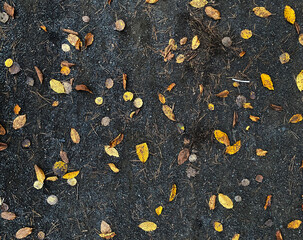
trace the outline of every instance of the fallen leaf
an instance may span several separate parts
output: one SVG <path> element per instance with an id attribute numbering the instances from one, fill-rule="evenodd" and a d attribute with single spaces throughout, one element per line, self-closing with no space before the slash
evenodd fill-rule
<path id="1" fill-rule="evenodd" d="M 155 211 L 158 216 L 161 215 L 163 208 L 162 206 L 158 206 L 155 210 Z"/>
<path id="2" fill-rule="evenodd" d="M 298 38 L 299 43 L 302 45 L 303 45 L 303 33 L 301 33 Z"/>
<path id="3" fill-rule="evenodd" d="M 41 84 L 42 84 L 43 80 L 43 75 L 39 68 L 36 66 L 34 66 L 36 73 Z"/>
<path id="4" fill-rule="evenodd" d="M 221 194 L 218 194 L 218 199 L 221 205 L 226 208 L 228 209 L 232 209 L 233 207 L 233 203 L 231 199 L 227 196 L 223 194 L 219 193 Z"/>
<path id="5" fill-rule="evenodd" d="M 119 154 L 117 150 L 113 147 L 112 148 L 108 145 L 106 145 L 105 147 L 104 145 L 105 152 L 110 156 L 119 157 Z"/>
<path id="6" fill-rule="evenodd" d="M 252 31 L 248 29 L 245 29 L 241 31 L 241 37 L 244 39 L 248 39 L 252 37 Z"/>
<path id="7" fill-rule="evenodd" d="M 19 114 L 21 109 L 19 105 L 17 103 L 14 108 L 14 112 L 17 116 Z"/>
<path id="8" fill-rule="evenodd" d="M 295 12 L 290 6 L 286 5 L 284 11 L 284 16 L 287 21 L 292 24 L 294 24 L 294 23 L 296 19 Z"/>
<path id="9" fill-rule="evenodd" d="M 257 122 L 260 120 L 260 117 L 255 116 L 251 115 L 249 117 L 252 121 Z"/>
<path id="10" fill-rule="evenodd" d="M 237 111 L 236 113 L 234 110 L 233 119 L 232 127 L 236 127 L 235 126 L 238 120 L 238 116 Z"/>
<path id="11" fill-rule="evenodd" d="M 108 165 L 110 168 L 114 173 L 118 173 L 120 170 L 116 167 L 114 163 L 108 163 Z"/>
<path id="12" fill-rule="evenodd" d="M 182 149 L 179 153 L 178 158 L 178 165 L 182 165 L 184 162 L 188 160 L 190 153 L 189 149 L 187 148 Z"/>
<path id="13" fill-rule="evenodd" d="M 192 50 L 193 50 L 197 49 L 200 45 L 200 41 L 197 35 L 193 37 L 192 42 Z"/>
<path id="14" fill-rule="evenodd" d="M 41 25 L 40 28 L 46 32 L 47 32 L 47 29 L 45 25 Z"/>
<path id="15" fill-rule="evenodd" d="M 162 108 L 163 111 L 167 118 L 168 118 L 173 121 L 176 121 L 175 116 L 172 109 L 167 105 L 163 105 Z"/>
<path id="16" fill-rule="evenodd" d="M 215 95 L 218 97 L 225 98 L 229 95 L 229 91 L 227 90 L 225 90 Z"/>
<path id="17" fill-rule="evenodd" d="M 123 72 L 123 78 L 122 76 L 123 82 L 123 89 L 126 90 L 127 80 L 127 74 L 124 74 Z"/>
<path id="18" fill-rule="evenodd" d="M 14 75 L 20 72 L 21 69 L 19 64 L 16 62 L 13 63 L 13 64 L 9 69 L 10 74 Z"/>
<path id="19" fill-rule="evenodd" d="M 125 27 L 125 22 L 121 19 L 120 19 L 115 22 L 115 26 L 114 30 L 121 31 L 123 31 Z"/>
<path id="20" fill-rule="evenodd" d="M 267 151 L 260 149 L 256 149 L 256 155 L 259 156 L 265 156 L 266 155 L 268 151 Z"/>
<path id="21" fill-rule="evenodd" d="M 107 89 L 111 89 L 113 87 L 114 83 L 114 81 L 110 78 L 108 78 L 107 80 L 106 78 L 105 85 Z"/>
<path id="22" fill-rule="evenodd" d="M 202 96 L 204 88 L 202 84 L 199 84 L 199 96 Z"/>
<path id="23" fill-rule="evenodd" d="M 188 37 L 182 37 L 184 38 L 180 39 L 180 45 L 185 45 L 188 39 L 186 38 Z"/>
<path id="24" fill-rule="evenodd" d="M 243 108 L 248 109 L 253 109 L 253 105 L 252 107 L 251 103 L 244 103 L 243 106 Z"/>
<path id="25" fill-rule="evenodd" d="M 263 176 L 261 175 L 257 175 L 255 180 L 260 183 L 263 181 Z"/>
<path id="26" fill-rule="evenodd" d="M 116 138 L 110 141 L 109 145 L 111 148 L 116 146 L 121 143 L 124 137 L 124 134 L 122 133 L 120 133 Z"/>
<path id="27" fill-rule="evenodd" d="M 74 143 L 78 144 L 80 141 L 80 136 L 78 132 L 75 130 L 77 129 L 71 128 L 70 135 L 71 138 Z"/>
<path id="28" fill-rule="evenodd" d="M 13 128 L 16 130 L 22 128 L 25 124 L 27 119 L 26 118 L 26 114 L 18 116 L 14 119 L 13 124 Z"/>
<path id="29" fill-rule="evenodd" d="M 62 150 L 60 150 L 60 156 L 62 161 L 66 163 L 69 163 L 69 160 L 67 156 L 67 153 Z"/>
<path id="30" fill-rule="evenodd" d="M 240 236 L 240 234 L 236 234 L 238 233 L 234 234 L 234 235 L 232 239 L 233 240 L 239 240 Z"/>
<path id="31" fill-rule="evenodd" d="M 53 182 L 58 180 L 58 177 L 56 176 L 49 176 L 51 177 L 47 177 L 46 180 L 47 181 L 53 181 Z"/>
<path id="32" fill-rule="evenodd" d="M 285 63 L 289 62 L 290 58 L 290 55 L 286 52 L 284 53 L 279 56 L 279 61 L 280 59 L 281 64 L 285 64 Z"/>
<path id="33" fill-rule="evenodd" d="M 268 195 L 266 199 L 266 202 L 264 206 L 264 210 L 265 210 L 269 207 L 271 207 L 271 203 L 272 195 Z"/>
<path id="34" fill-rule="evenodd" d="M 273 84 L 270 76 L 267 74 L 262 73 L 261 76 L 262 83 L 264 87 L 268 88 L 270 90 L 274 90 Z"/>
<path id="35" fill-rule="evenodd" d="M 145 222 L 144 222 L 138 225 L 140 226 L 137 226 L 143 230 L 148 232 L 153 231 L 157 229 L 157 225 L 155 223 L 151 222 L 147 222 L 149 221 Z"/>
<path id="36" fill-rule="evenodd" d="M 214 104 L 210 103 L 208 105 L 208 109 L 212 111 L 214 110 Z"/>
<path id="37" fill-rule="evenodd" d="M 68 94 L 72 92 L 72 87 L 71 82 L 63 81 L 65 82 L 62 82 L 64 89 L 66 94 Z"/>
<path id="38" fill-rule="evenodd" d="M 35 173 L 36 173 L 36 177 L 39 182 L 44 183 L 45 177 L 45 175 L 42 169 L 36 165 L 34 165 Z"/>
<path id="39" fill-rule="evenodd" d="M 124 93 L 123 96 L 124 101 L 131 101 L 133 98 L 133 93 L 128 91 Z"/>
<path id="40" fill-rule="evenodd" d="M 83 45 L 81 40 L 79 39 L 78 39 L 75 45 L 75 48 L 80 51 Z"/>
<path id="41" fill-rule="evenodd" d="M 4 127 L 0 124 L 0 135 L 5 135 L 6 133 L 6 131 Z"/>
<path id="42" fill-rule="evenodd" d="M 283 240 L 283 238 L 280 230 L 277 230 L 276 233 L 276 240 Z"/>
<path id="43" fill-rule="evenodd" d="M 8 68 L 10 68 L 13 64 L 14 63 L 12 59 L 10 58 L 9 58 L 5 60 L 5 66 Z"/>
<path id="44" fill-rule="evenodd" d="M 146 0 L 146 3 L 154 4 L 155 3 L 159 1 L 157 0 Z"/>
<path id="45" fill-rule="evenodd" d="M 230 146 L 230 142 L 228 137 L 226 133 L 225 133 L 220 130 L 215 130 L 214 133 L 216 140 L 221 143 L 225 145 L 226 146 Z"/>
<path id="46" fill-rule="evenodd" d="M 14 213 L 10 212 L 1 212 L 1 218 L 5 219 L 6 220 L 13 220 L 17 217 L 16 216 Z"/>
<path id="47" fill-rule="evenodd" d="M 4 2 L 4 4 L 3 8 L 6 13 L 14 19 L 14 11 L 15 11 L 14 7 L 13 7 L 6 2 Z"/>
<path id="48" fill-rule="evenodd" d="M 67 38 L 68 42 L 73 46 L 76 46 L 77 42 L 80 40 L 78 36 L 74 34 L 69 34 Z"/>
<path id="49" fill-rule="evenodd" d="M 148 143 L 141 143 L 143 144 L 136 145 L 136 152 L 140 161 L 143 163 L 145 163 L 147 160 L 149 156 L 149 150 L 147 144 Z"/>
<path id="50" fill-rule="evenodd" d="M 64 52 L 69 52 L 70 50 L 70 46 L 69 45 L 64 43 L 64 44 L 61 45 L 61 47 Z"/>
<path id="51" fill-rule="evenodd" d="M 222 18 L 221 17 L 220 12 L 216 9 L 210 6 L 206 6 L 208 7 L 205 7 L 205 11 L 206 15 L 214 19 L 214 20 L 218 20 Z"/>
<path id="52" fill-rule="evenodd" d="M 292 116 L 289 121 L 291 123 L 297 123 L 303 120 L 303 118 L 301 114 L 296 114 Z"/>
<path id="53" fill-rule="evenodd" d="M 158 95 L 159 101 L 163 104 L 165 104 L 166 100 L 164 96 L 163 95 L 159 93 Z"/>
<path id="54" fill-rule="evenodd" d="M 80 171 L 74 171 L 72 172 L 67 173 L 61 177 L 64 179 L 71 179 L 76 177 L 76 175 L 77 177 Z"/>
<path id="55" fill-rule="evenodd" d="M 298 23 L 296 22 L 294 22 L 294 25 L 298 35 L 299 33 L 300 35 L 300 27 Z"/>
<path id="56" fill-rule="evenodd" d="M 209 204 L 208 202 L 209 208 L 210 210 L 214 210 L 215 208 L 216 199 L 216 195 L 212 195 L 209 200 Z"/>
<path id="57" fill-rule="evenodd" d="M 242 106 L 243 108 L 243 106 L 246 102 L 247 101 L 245 96 L 241 95 L 238 95 L 236 99 L 236 102 L 237 106 L 241 108 Z"/>
<path id="58" fill-rule="evenodd" d="M 207 0 L 192 0 L 189 4 L 193 7 L 197 8 L 201 8 L 205 6 L 208 2 Z"/>
<path id="59" fill-rule="evenodd" d="M 175 83 L 171 83 L 167 88 L 166 91 L 170 91 L 169 92 L 177 85 Z"/>
<path id="60" fill-rule="evenodd" d="M 242 58 L 246 53 L 247 52 L 243 51 L 239 53 L 239 57 Z"/>
<path id="61" fill-rule="evenodd" d="M 140 108 L 143 106 L 143 100 L 140 98 L 136 98 L 133 103 L 135 107 L 139 109 Z"/>
<path id="62" fill-rule="evenodd" d="M 185 56 L 183 54 L 179 54 L 176 58 L 176 63 L 183 63 L 185 59 Z"/>
<path id="63" fill-rule="evenodd" d="M 291 229 L 295 229 L 299 228 L 302 222 L 301 220 L 293 220 L 295 221 L 291 221 L 288 225 L 287 228 Z"/>
<path id="64" fill-rule="evenodd" d="M 62 29 L 63 32 L 75 35 L 78 35 L 78 32 L 74 31 L 70 29 Z"/>
<path id="65" fill-rule="evenodd" d="M 302 91 L 303 89 L 303 70 L 297 75 L 296 79 L 296 83 L 299 90 Z"/>
<path id="66" fill-rule="evenodd" d="M 103 233 L 99 234 L 99 236 L 105 239 L 111 239 L 116 235 L 115 232 L 112 232 L 108 233 Z"/>
<path id="67" fill-rule="evenodd" d="M 60 66 L 63 67 L 65 66 L 70 68 L 71 67 L 76 65 L 73 63 L 71 63 L 67 61 L 62 61 Z"/>
<path id="68" fill-rule="evenodd" d="M 94 40 L 94 35 L 91 33 L 87 33 L 84 39 L 85 39 L 85 45 L 84 43 L 85 48 L 86 48 L 92 44 Z"/>
<path id="69" fill-rule="evenodd" d="M 65 66 L 63 66 L 60 71 L 61 74 L 66 76 L 70 74 L 70 70 L 71 71 L 69 67 Z"/>
<path id="70" fill-rule="evenodd" d="M 171 190 L 170 197 L 169 198 L 169 202 L 173 201 L 176 195 L 177 188 L 175 183 L 174 185 L 173 183 Z"/>
<path id="71" fill-rule="evenodd" d="M 237 141 L 234 145 L 230 146 L 228 146 L 226 147 L 226 151 L 224 151 L 228 154 L 232 155 L 236 153 L 240 150 L 241 146 L 241 140 Z"/>
<path id="72" fill-rule="evenodd" d="M 78 85 L 76 85 L 75 89 L 78 91 L 85 91 L 90 93 L 93 94 L 93 93 L 86 85 L 82 84 Z"/>
<path id="73" fill-rule="evenodd" d="M 256 16 L 263 18 L 266 18 L 272 15 L 271 12 L 270 12 L 264 7 L 257 7 L 253 8 L 253 10 Z"/>
<path id="74" fill-rule="evenodd" d="M 15 235 L 15 236 L 17 239 L 21 239 L 25 238 L 32 233 L 33 228 L 28 227 L 24 227 L 24 228 L 19 229 Z"/>
<path id="75" fill-rule="evenodd" d="M 0 151 L 2 151 L 6 149 L 7 149 L 8 145 L 6 143 L 0 142 Z"/>
<path id="76" fill-rule="evenodd" d="M 273 110 L 278 111 L 283 111 L 283 107 L 278 105 L 272 104 L 269 105 Z"/>
<path id="77" fill-rule="evenodd" d="M 171 46 L 172 51 L 173 50 L 177 50 L 177 44 L 176 44 L 174 39 L 170 39 L 169 42 L 169 44 L 167 45 Z"/>
<path id="78" fill-rule="evenodd" d="M 103 221 L 102 221 L 100 225 L 100 229 L 101 233 L 108 233 L 112 232 L 112 230 L 110 226 L 107 222 Z"/>
<path id="79" fill-rule="evenodd" d="M 50 85 L 51 89 L 57 93 L 65 93 L 65 89 L 63 85 L 60 81 L 53 79 L 50 81 Z"/>
<path id="80" fill-rule="evenodd" d="M 61 161 L 58 161 L 54 163 L 53 167 L 53 171 L 55 175 L 62 177 L 67 171 L 67 164 L 65 162 Z"/>
<path id="81" fill-rule="evenodd" d="M 223 225 L 219 222 L 215 221 L 214 224 L 214 229 L 218 232 L 222 232 L 223 230 Z"/>

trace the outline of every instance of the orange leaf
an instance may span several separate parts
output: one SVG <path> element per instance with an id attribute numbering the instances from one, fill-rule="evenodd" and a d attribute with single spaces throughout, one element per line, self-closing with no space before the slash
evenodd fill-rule
<path id="1" fill-rule="evenodd" d="M 159 99 L 159 101 L 163 104 L 165 104 L 166 100 L 164 96 L 165 95 L 163 95 L 159 93 L 158 95 Z"/>
<path id="2" fill-rule="evenodd" d="M 80 171 L 73 171 L 75 172 L 70 172 L 65 174 L 65 175 L 62 176 L 63 179 L 71 179 L 76 177 L 76 175 L 77 177 Z"/>
<path id="3" fill-rule="evenodd" d="M 17 116 L 18 115 L 21 109 L 19 105 L 17 103 L 14 108 L 14 112 Z"/>
<path id="4" fill-rule="evenodd" d="M 270 76 L 267 74 L 262 73 L 261 76 L 262 83 L 264 87 L 268 88 L 270 90 L 274 90 L 273 84 Z"/>
<path id="5" fill-rule="evenodd" d="M 123 89 L 126 90 L 127 80 L 127 74 L 123 74 Z"/>
<path id="6" fill-rule="evenodd" d="M 190 153 L 188 148 L 185 148 L 181 150 L 178 156 L 178 165 L 182 165 L 184 162 L 188 160 Z"/>
<path id="7" fill-rule="evenodd" d="M 4 127 L 0 124 L 0 135 L 5 135 L 6 133 L 6 131 Z"/>
<path id="8" fill-rule="evenodd" d="M 60 71 L 61 74 L 66 75 L 66 76 L 70 74 L 70 68 L 66 66 L 63 66 Z"/>
<path id="9" fill-rule="evenodd" d="M 205 7 L 205 11 L 206 15 L 214 19 L 214 20 L 218 20 L 221 19 L 220 12 L 216 9 L 210 6 L 206 6 L 208 7 Z"/>
<path id="10" fill-rule="evenodd" d="M 15 11 L 14 7 L 13 7 L 7 3 L 5 2 L 3 7 L 6 13 L 14 19 L 14 9 Z"/>
<path id="11" fill-rule="evenodd" d="M 122 133 L 120 133 L 116 138 L 111 141 L 110 142 L 109 144 L 110 148 L 114 147 L 121 143 L 124 137 L 124 134 Z"/>
<path id="12" fill-rule="evenodd" d="M 257 156 L 265 156 L 266 155 L 268 151 L 267 151 L 260 149 L 256 149 L 256 152 Z"/>
<path id="13" fill-rule="evenodd" d="M 255 116 L 251 115 L 249 117 L 252 121 L 256 122 L 259 121 L 260 117 Z"/>
<path id="14" fill-rule="evenodd" d="M 8 145 L 5 143 L 0 142 L 0 151 L 2 151 L 6 149 L 7 149 Z"/>
<path id="15" fill-rule="evenodd" d="M 215 95 L 218 97 L 226 98 L 229 94 L 229 91 L 227 90 L 225 90 Z"/>
<path id="16" fill-rule="evenodd" d="M 276 240 L 283 240 L 283 238 L 280 230 L 277 230 L 276 233 Z"/>
<path id="17" fill-rule="evenodd" d="M 268 195 L 266 199 L 266 202 L 264 206 L 264 210 L 265 210 L 269 207 L 271 207 L 271 203 L 272 195 Z"/>
<path id="18" fill-rule="evenodd" d="M 75 48 L 78 50 L 81 50 L 83 44 L 82 43 L 80 39 L 78 39 L 75 44 Z"/>
<path id="19" fill-rule="evenodd" d="M 232 155 L 236 153 L 240 150 L 241 146 L 241 140 L 237 141 L 234 145 L 231 146 L 227 146 L 226 151 L 224 151 L 228 154 Z"/>
<path id="20" fill-rule="evenodd" d="M 82 84 L 78 85 L 76 85 L 75 89 L 78 91 L 84 91 L 88 92 L 92 94 L 93 92 L 89 89 L 88 88 L 86 85 Z"/>
<path id="21" fill-rule="evenodd" d="M 170 84 L 167 88 L 166 91 L 170 91 L 169 92 L 177 85 L 174 83 Z"/>
<path id="22" fill-rule="evenodd" d="M 43 80 L 43 75 L 39 68 L 36 66 L 34 66 L 36 73 L 41 84 L 42 84 Z"/>
<path id="23" fill-rule="evenodd" d="M 46 32 L 47 32 L 47 29 L 45 25 L 41 25 L 40 28 Z"/>
<path id="24" fill-rule="evenodd" d="M 293 220 L 295 221 L 290 222 L 287 227 L 287 228 L 294 229 L 295 229 L 299 228 L 302 222 L 301 220 Z"/>
<path id="25" fill-rule="evenodd" d="M 215 209 L 216 195 L 212 195 L 210 198 L 208 205 L 209 205 L 210 210 L 214 210 Z"/>
<path id="26" fill-rule="evenodd" d="M 214 133 L 216 140 L 221 143 L 225 145 L 226 146 L 230 146 L 230 142 L 228 137 L 226 133 L 225 133 L 220 130 L 215 130 Z"/>
<path id="27" fill-rule="evenodd" d="M 84 43 L 85 49 L 88 45 L 89 46 L 93 43 L 94 39 L 94 35 L 91 33 L 87 33 L 85 37 L 85 45 Z"/>
<path id="28" fill-rule="evenodd" d="M 292 116 L 289 121 L 291 123 L 297 123 L 303 120 L 303 118 L 301 114 L 296 114 Z"/>

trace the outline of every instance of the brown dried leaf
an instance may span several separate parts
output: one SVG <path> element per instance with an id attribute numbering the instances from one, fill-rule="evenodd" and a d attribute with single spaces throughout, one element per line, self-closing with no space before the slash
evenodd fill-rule
<path id="1" fill-rule="evenodd" d="M 0 124 L 0 135 L 5 135 L 6 133 L 6 131 L 4 127 Z"/>
<path id="2" fill-rule="evenodd" d="M 300 27 L 298 23 L 296 21 L 294 24 L 297 34 L 300 34 Z"/>
<path id="3" fill-rule="evenodd" d="M 76 129 L 72 128 L 71 129 L 70 135 L 73 142 L 77 144 L 80 142 L 80 136 L 78 132 L 77 133 Z"/>
<path id="4" fill-rule="evenodd" d="M 13 7 L 7 3 L 5 2 L 3 7 L 6 13 L 14 19 L 14 9 L 15 11 L 14 7 Z"/>
<path id="5" fill-rule="evenodd" d="M 276 240 L 283 240 L 283 238 L 280 230 L 277 230 L 276 233 Z"/>
<path id="6" fill-rule="evenodd" d="M 69 34 L 78 35 L 78 32 L 76 32 L 70 29 L 62 29 L 62 31 L 68 33 Z"/>
<path id="7" fill-rule="evenodd" d="M 43 80 L 43 75 L 39 68 L 36 66 L 34 66 L 36 73 L 41 84 L 42 84 Z"/>
<path id="8" fill-rule="evenodd" d="M 6 143 L 0 142 L 0 151 L 2 151 L 6 149 L 7 149 L 8 145 Z"/>
<path id="9" fill-rule="evenodd" d="M 283 111 L 283 107 L 278 105 L 272 104 L 270 104 L 270 106 L 273 110 L 278 111 Z"/>
<path id="10" fill-rule="evenodd" d="M 92 94 L 93 92 L 90 90 L 89 90 L 87 86 L 83 84 L 79 84 L 81 85 L 76 85 L 75 89 L 78 91 L 86 91 Z"/>
<path id="11" fill-rule="evenodd" d="M 61 67 L 65 67 L 63 66 L 68 67 L 69 67 L 69 68 L 73 66 L 75 66 L 75 64 L 74 63 L 70 63 L 67 61 L 62 61 L 61 63 Z"/>
<path id="12" fill-rule="evenodd" d="M 215 95 L 218 97 L 226 98 L 229 94 L 229 91 L 227 90 L 225 90 Z"/>
<path id="13" fill-rule="evenodd" d="M 75 45 L 75 48 L 80 51 L 83 45 L 81 40 L 79 39 L 78 39 Z"/>
<path id="14" fill-rule="evenodd" d="M 25 238 L 32 233 L 33 228 L 28 227 L 24 227 L 24 228 L 19 229 L 16 234 L 15 236 L 17 239 L 21 239 Z"/>
<path id="15" fill-rule="evenodd" d="M 110 233 L 112 230 L 110 226 L 107 222 L 103 221 L 102 220 L 100 227 L 101 234 L 102 233 L 106 234 L 104 233 Z"/>
<path id="16" fill-rule="evenodd" d="M 178 165 L 182 165 L 184 162 L 188 160 L 190 153 L 189 149 L 187 148 L 185 148 L 181 150 L 178 156 Z"/>
<path id="17" fill-rule="evenodd" d="M 234 111 L 233 120 L 232 128 L 233 126 L 234 128 L 238 120 L 238 116 L 237 112 Z"/>
<path id="18" fill-rule="evenodd" d="M 121 143 L 124 137 L 124 134 L 122 133 L 120 133 L 116 138 L 111 141 L 110 142 L 109 144 L 110 148 L 114 147 Z"/>
<path id="19" fill-rule="evenodd" d="M 17 217 L 16 216 L 14 213 L 10 212 L 2 212 L 1 214 L 1 218 L 2 218 L 6 220 L 13 220 Z"/>
<path id="20" fill-rule="evenodd" d="M 85 37 L 85 45 L 84 43 L 85 48 L 86 48 L 92 44 L 94 40 L 94 35 L 91 33 L 87 33 Z"/>
<path id="21" fill-rule="evenodd" d="M 62 150 L 60 152 L 60 156 L 63 162 L 68 163 L 69 163 L 69 159 L 68 158 L 67 153 Z"/>
<path id="22" fill-rule="evenodd" d="M 123 72 L 123 89 L 126 90 L 127 80 L 127 74 L 124 74 Z"/>
<path id="23" fill-rule="evenodd" d="M 18 116 L 14 119 L 13 124 L 13 128 L 16 129 L 16 130 L 21 128 L 25 125 L 26 121 L 26 114 Z"/>

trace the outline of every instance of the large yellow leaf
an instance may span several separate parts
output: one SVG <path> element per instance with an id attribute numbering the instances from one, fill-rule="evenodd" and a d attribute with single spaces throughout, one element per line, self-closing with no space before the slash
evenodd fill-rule
<path id="1" fill-rule="evenodd" d="M 148 143 L 141 143 L 143 144 L 136 145 L 136 152 L 140 161 L 144 163 L 146 162 L 149 156 L 149 150 L 147 144 Z"/>
<path id="2" fill-rule="evenodd" d="M 194 7 L 197 8 L 201 8 L 205 6 L 208 2 L 207 0 L 192 0 L 189 4 Z"/>
<path id="3" fill-rule="evenodd" d="M 303 89 L 303 70 L 297 75 L 296 79 L 296 83 L 299 90 L 302 91 Z"/>
<path id="4" fill-rule="evenodd" d="M 227 146 L 226 151 L 224 151 L 228 154 L 232 155 L 236 153 L 240 150 L 241 146 L 241 140 L 237 141 L 234 145 L 231 146 Z"/>
<path id="5" fill-rule="evenodd" d="M 13 122 L 13 128 L 16 129 L 16 130 L 21 128 L 25 125 L 26 121 L 26 113 L 25 115 L 21 115 L 16 117 Z"/>
<path id="6" fill-rule="evenodd" d="M 119 157 L 119 154 L 117 150 L 113 147 L 112 148 L 108 145 L 106 145 L 105 147 L 104 145 L 105 152 L 110 156 Z"/>
<path id="7" fill-rule="evenodd" d="M 51 80 L 50 81 L 50 85 L 51 89 L 57 93 L 65 93 L 65 89 L 63 85 L 60 81 L 53 79 Z"/>
<path id="8" fill-rule="evenodd" d="M 296 114 L 292 116 L 289 121 L 291 123 L 297 123 L 303 120 L 303 118 L 301 114 Z"/>
<path id="9" fill-rule="evenodd" d="M 169 198 L 169 202 L 173 201 L 176 195 L 177 188 L 175 183 L 174 185 L 173 183 L 171 190 L 170 197 Z"/>
<path id="10" fill-rule="evenodd" d="M 162 108 L 162 109 L 164 113 L 167 117 L 168 118 L 173 121 L 176 121 L 175 116 L 172 109 L 167 105 L 163 105 Z"/>
<path id="11" fill-rule="evenodd" d="M 226 208 L 228 209 L 232 209 L 233 207 L 233 203 L 231 199 L 227 196 L 223 194 L 220 193 L 218 196 L 218 199 L 221 205 Z"/>
<path id="12" fill-rule="evenodd" d="M 294 23 L 296 19 L 295 12 L 290 6 L 286 5 L 284 11 L 284 16 L 287 21 L 292 24 L 294 24 Z"/>
<path id="13" fill-rule="evenodd" d="M 301 220 L 293 220 L 295 221 L 290 222 L 287 227 L 287 228 L 294 229 L 295 229 L 299 228 L 302 222 Z"/>
<path id="14" fill-rule="evenodd" d="M 200 45 L 200 41 L 197 35 L 193 37 L 192 42 L 192 50 L 193 50 L 197 49 Z"/>
<path id="15" fill-rule="evenodd" d="M 256 7 L 254 8 L 253 9 L 253 10 L 256 16 L 263 18 L 264 18 L 268 17 L 272 15 L 271 12 L 270 12 L 264 7 Z"/>
<path id="16" fill-rule="evenodd" d="M 219 232 L 222 232 L 223 230 L 223 225 L 219 222 L 215 221 L 214 224 L 214 229 Z"/>
<path id="17" fill-rule="evenodd" d="M 270 76 L 267 74 L 262 73 L 261 76 L 262 83 L 264 87 L 268 88 L 270 90 L 274 90 L 273 84 Z"/>
<path id="18" fill-rule="evenodd" d="M 147 221 L 148 222 L 144 222 L 139 225 L 140 228 L 145 231 L 150 232 L 148 231 L 153 231 L 157 229 L 157 225 L 155 223 Z"/>
<path id="19" fill-rule="evenodd" d="M 65 179 L 70 179 L 74 178 L 78 175 L 80 171 L 75 171 L 67 173 L 65 175 L 64 174 L 62 178 Z"/>
<path id="20" fill-rule="evenodd" d="M 78 132 L 73 128 L 71 128 L 71 130 L 70 135 L 73 142 L 77 144 L 80 142 L 80 136 Z"/>
<path id="21" fill-rule="evenodd" d="M 230 142 L 228 137 L 226 133 L 225 133 L 220 130 L 215 130 L 214 133 L 216 140 L 221 143 L 225 145 L 226 146 L 230 146 Z"/>
<path id="22" fill-rule="evenodd" d="M 42 169 L 40 168 L 36 165 L 34 165 L 36 176 L 38 181 L 42 183 L 43 183 L 45 179 L 45 175 Z"/>

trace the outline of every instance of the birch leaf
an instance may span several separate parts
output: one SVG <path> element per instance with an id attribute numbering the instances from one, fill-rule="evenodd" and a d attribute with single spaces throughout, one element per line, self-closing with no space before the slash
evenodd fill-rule
<path id="1" fill-rule="evenodd" d="M 15 236 L 17 239 L 21 239 L 25 238 L 32 233 L 33 228 L 28 227 L 24 227 L 24 228 L 19 229 L 16 234 Z"/>
<path id="2" fill-rule="evenodd" d="M 299 90 L 302 91 L 303 89 L 303 70 L 297 75 L 296 79 L 296 83 Z"/>
<path id="3" fill-rule="evenodd" d="M 173 201 L 176 195 L 177 188 L 175 183 L 174 185 L 173 183 L 171 190 L 170 197 L 169 198 L 169 202 Z"/>
<path id="4" fill-rule="evenodd" d="M 214 210 L 215 209 L 216 195 L 212 195 L 210 198 L 208 205 L 209 205 L 210 210 Z"/>
<path id="5" fill-rule="evenodd" d="M 192 42 L 192 50 L 193 50 L 197 49 L 200 45 L 200 41 L 197 35 L 193 37 Z"/>
<path id="6" fill-rule="evenodd" d="M 42 169 L 40 168 L 36 165 L 34 165 L 36 176 L 38 181 L 42 183 L 43 183 L 45 179 L 45 175 Z"/>
<path id="7" fill-rule="evenodd" d="M 65 89 L 63 85 L 60 81 L 53 79 L 50 81 L 50 85 L 51 89 L 57 93 L 65 93 Z"/>
<path id="8" fill-rule="evenodd" d="M 155 211 L 158 216 L 161 215 L 163 208 L 164 207 L 160 206 L 156 208 Z"/>
<path id="9" fill-rule="evenodd" d="M 143 230 L 147 232 L 153 231 L 157 229 L 157 225 L 155 223 L 151 222 L 144 222 L 140 224 L 139 227 Z"/>
<path id="10" fill-rule="evenodd" d="M 303 120 L 303 118 L 301 114 L 296 114 L 292 116 L 289 121 L 291 123 L 297 123 Z"/>
<path id="11" fill-rule="evenodd" d="M 267 74 L 262 73 L 261 76 L 262 83 L 264 87 L 268 88 L 270 90 L 274 90 L 273 84 L 270 76 Z"/>
<path id="12" fill-rule="evenodd" d="M 149 156 L 149 150 L 147 144 L 148 143 L 141 143 L 143 144 L 136 145 L 136 152 L 140 161 L 143 163 L 145 163 L 147 160 Z"/>
<path id="13" fill-rule="evenodd" d="M 231 199 L 227 196 L 223 194 L 220 193 L 218 196 L 218 199 L 221 205 L 226 208 L 228 209 L 232 209 L 233 207 L 233 203 Z"/>
<path id="14" fill-rule="evenodd" d="M 114 163 L 108 163 L 108 165 L 110 168 L 114 173 L 118 173 L 120 170 L 116 167 Z"/>
<path id="15" fill-rule="evenodd" d="M 168 118 L 173 121 L 176 121 L 175 116 L 172 109 L 167 105 L 163 105 L 162 108 L 163 111 L 167 118 Z"/>
<path id="16" fill-rule="evenodd" d="M 291 222 L 290 222 L 287 227 L 287 228 L 291 229 L 295 229 L 299 228 L 302 222 L 301 220 L 295 220 Z"/>
<path id="17" fill-rule="evenodd" d="M 16 129 L 16 130 L 21 128 L 25 125 L 26 121 L 26 113 L 25 115 L 21 115 L 16 117 L 13 122 L 13 128 Z"/>
<path id="18" fill-rule="evenodd" d="M 218 232 L 222 232 L 223 230 L 223 225 L 219 222 L 215 221 L 214 224 L 214 229 Z"/>
<path id="19" fill-rule="evenodd" d="M 105 152 L 110 156 L 119 157 L 119 154 L 117 150 L 113 147 L 112 148 L 108 145 L 106 145 L 105 147 L 104 145 Z"/>
<path id="20" fill-rule="evenodd" d="M 225 133 L 220 130 L 215 130 L 214 133 L 216 140 L 221 143 L 225 145 L 226 146 L 230 146 L 230 142 L 228 137 L 226 133 Z"/>
<path id="21" fill-rule="evenodd" d="M 73 142 L 77 144 L 80 142 L 80 136 L 78 132 L 77 133 L 76 129 L 72 128 L 71 129 L 70 135 Z"/>
<path id="22" fill-rule="evenodd" d="M 197 8 L 201 8 L 205 6 L 208 2 L 207 0 L 192 0 L 189 4 L 193 7 Z"/>
<path id="23" fill-rule="evenodd" d="M 295 12 L 290 6 L 286 5 L 284 11 L 284 16 L 287 21 L 292 24 L 294 24 L 294 23 L 296 19 Z"/>
<path id="24" fill-rule="evenodd" d="M 271 12 L 270 12 L 264 7 L 257 7 L 253 8 L 253 10 L 256 16 L 263 18 L 266 18 L 272 15 Z"/>
<path id="25" fill-rule="evenodd" d="M 67 173 L 61 177 L 64 179 L 71 179 L 76 177 L 76 175 L 77 177 L 80 171 L 74 171 L 72 172 Z"/>

